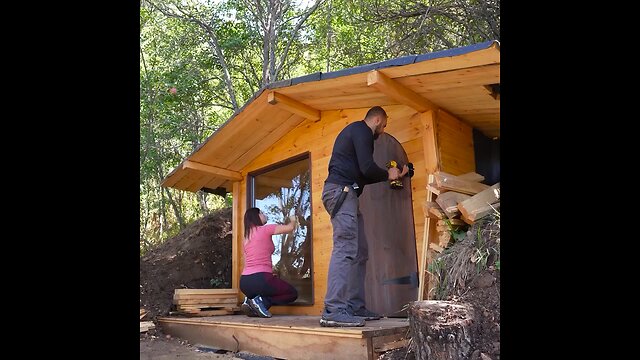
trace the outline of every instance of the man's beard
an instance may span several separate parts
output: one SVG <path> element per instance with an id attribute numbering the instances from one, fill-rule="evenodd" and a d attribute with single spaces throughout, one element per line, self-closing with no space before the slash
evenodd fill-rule
<path id="1" fill-rule="evenodd" d="M 374 140 L 377 140 L 380 134 L 376 132 L 375 132 L 373 136 Z"/>

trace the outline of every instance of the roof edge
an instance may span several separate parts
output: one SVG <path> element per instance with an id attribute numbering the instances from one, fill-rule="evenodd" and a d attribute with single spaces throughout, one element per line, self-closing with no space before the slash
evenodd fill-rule
<path id="1" fill-rule="evenodd" d="M 180 169 L 185 161 L 196 153 L 225 126 L 230 122 L 266 90 L 276 89 L 293 85 L 314 81 L 318 81 L 350 75 L 396 66 L 400 66 L 447 57 L 457 56 L 472 52 L 494 47 L 499 51 L 501 43 L 497 40 L 490 40 L 481 43 L 473 44 L 451 49 L 442 50 L 431 53 L 416 55 L 410 55 L 398 58 L 391 59 L 326 73 L 320 72 L 313 73 L 285 80 L 274 82 L 262 87 L 223 123 L 209 136 L 200 144 L 175 168 L 163 179 L 161 183 L 165 182 Z"/>

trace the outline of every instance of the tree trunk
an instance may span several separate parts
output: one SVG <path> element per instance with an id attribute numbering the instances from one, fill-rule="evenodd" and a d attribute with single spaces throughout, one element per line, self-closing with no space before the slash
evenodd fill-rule
<path id="1" fill-rule="evenodd" d="M 186 225 L 182 217 L 182 215 L 176 203 L 173 199 L 169 191 L 166 187 L 164 188 L 163 188 L 169 202 L 172 207 L 173 210 L 180 227 L 180 229 L 185 229 Z"/>
<path id="2" fill-rule="evenodd" d="M 477 327 L 473 308 L 470 304 L 447 301 L 436 301 L 427 300 L 412 302 L 409 307 L 409 317 L 411 334 L 415 348 L 415 360 L 457 360 L 470 359 L 472 352 L 472 339 L 476 336 Z"/>
<path id="3" fill-rule="evenodd" d="M 202 191 L 198 191 L 197 196 L 199 203 L 203 216 L 209 214 L 209 211 L 206 200 L 207 196 L 207 193 Z"/>

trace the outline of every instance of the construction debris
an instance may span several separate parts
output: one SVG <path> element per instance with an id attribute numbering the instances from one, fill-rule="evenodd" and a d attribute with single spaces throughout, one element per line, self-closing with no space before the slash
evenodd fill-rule
<path id="1" fill-rule="evenodd" d="M 143 321 L 145 322 L 140 322 L 140 333 L 146 332 L 152 329 L 155 329 L 155 326 L 153 322 L 151 321 Z"/>
<path id="2" fill-rule="evenodd" d="M 430 241 L 429 248 L 439 253 L 446 249 L 452 239 L 457 240 L 456 237 L 463 237 L 468 225 L 499 209 L 499 195 L 500 183 L 490 186 L 478 182 L 484 180 L 483 176 L 473 172 L 457 176 L 443 172 L 434 172 L 432 181 L 427 185 L 428 190 L 435 195 L 435 201 L 424 201 L 423 206 L 424 216 L 438 220 L 436 228 L 438 235 L 437 241 Z"/>

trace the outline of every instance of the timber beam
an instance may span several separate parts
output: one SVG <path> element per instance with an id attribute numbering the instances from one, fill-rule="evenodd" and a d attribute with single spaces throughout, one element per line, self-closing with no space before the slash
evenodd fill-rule
<path id="1" fill-rule="evenodd" d="M 283 109 L 295 114 L 302 116 L 307 119 L 318 120 L 320 119 L 320 111 L 310 106 L 293 99 L 283 94 L 273 91 L 268 94 L 267 101 L 269 104 L 278 106 Z"/>
<path id="2" fill-rule="evenodd" d="M 380 92 L 397 101 L 402 104 L 406 105 L 422 113 L 432 109 L 435 113 L 439 108 L 437 105 L 408 88 L 393 80 L 383 73 L 377 70 L 372 70 L 367 77 L 367 85 L 376 89 Z"/>
<path id="3" fill-rule="evenodd" d="M 182 166 L 183 169 L 188 169 L 197 171 L 202 172 L 229 180 L 236 181 L 243 181 L 243 176 L 239 172 L 208 165 L 188 160 L 185 160 Z"/>

